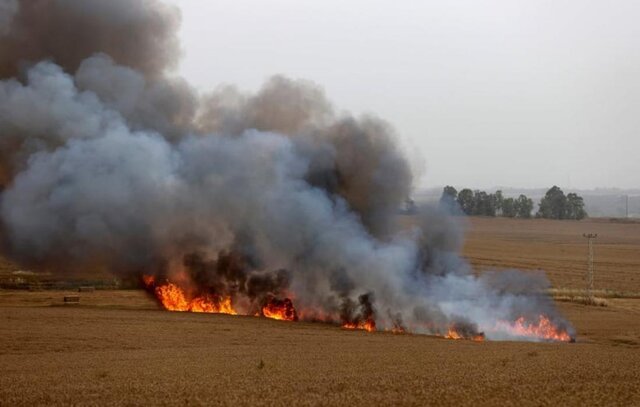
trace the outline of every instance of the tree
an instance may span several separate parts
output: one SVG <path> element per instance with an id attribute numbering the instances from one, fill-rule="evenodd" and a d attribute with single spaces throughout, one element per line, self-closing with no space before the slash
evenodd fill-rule
<path id="1" fill-rule="evenodd" d="M 587 216 L 587 214 L 584 208 L 584 202 L 583 198 L 574 193 L 567 194 L 566 211 L 566 217 L 569 219 L 581 220 Z"/>
<path id="2" fill-rule="evenodd" d="M 457 197 L 457 201 L 460 207 L 465 214 L 470 215 L 474 214 L 474 193 L 470 189 L 466 188 L 458 193 Z"/>
<path id="3" fill-rule="evenodd" d="M 495 208 L 497 213 L 502 213 L 503 209 L 503 204 L 504 200 L 503 193 L 500 189 L 495 192 Z"/>
<path id="4" fill-rule="evenodd" d="M 536 216 L 544 218 L 555 219 L 565 219 L 566 215 L 567 198 L 559 187 L 554 185 L 553 187 L 548 190 L 540 202 L 538 212 Z"/>
<path id="5" fill-rule="evenodd" d="M 584 206 L 583 198 L 574 193 L 569 193 L 566 197 L 560 187 L 554 186 L 547 191 L 547 192 L 540 202 L 539 209 L 536 216 L 539 217 L 554 219 L 571 219 L 580 220 L 587 216 Z"/>
<path id="6" fill-rule="evenodd" d="M 502 202 L 502 216 L 511 218 L 515 217 L 517 212 L 516 209 L 515 202 L 513 198 L 504 198 Z"/>
<path id="7" fill-rule="evenodd" d="M 473 213 L 474 215 L 489 216 L 495 216 L 496 211 L 495 206 L 495 196 L 492 194 L 488 194 L 484 191 L 478 191 L 477 189 L 474 193 L 474 202 Z"/>
<path id="8" fill-rule="evenodd" d="M 440 205 L 447 208 L 454 208 L 458 195 L 457 190 L 452 186 L 446 185 L 443 190 L 440 200 Z"/>
<path id="9" fill-rule="evenodd" d="M 529 198 L 522 194 L 514 201 L 514 206 L 515 212 L 517 217 L 524 218 L 531 218 L 531 213 L 533 209 L 534 203 L 533 205 L 533 200 Z"/>

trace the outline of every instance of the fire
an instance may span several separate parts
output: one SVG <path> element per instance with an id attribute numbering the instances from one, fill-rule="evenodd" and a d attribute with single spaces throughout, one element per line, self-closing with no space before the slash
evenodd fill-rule
<path id="1" fill-rule="evenodd" d="M 294 321 L 298 321 L 298 316 L 292 302 L 288 297 L 282 300 L 271 298 L 262 308 L 262 315 L 265 317 L 278 320 Z"/>
<path id="2" fill-rule="evenodd" d="M 463 339 L 463 337 L 456 332 L 456 331 L 451 328 L 449 328 L 448 332 L 445 336 L 445 338 L 450 339 L 458 340 L 459 339 Z"/>
<path id="3" fill-rule="evenodd" d="M 531 321 L 521 317 L 512 322 L 502 321 L 498 322 L 496 329 L 498 331 L 505 331 L 514 336 L 533 338 L 544 340 L 570 342 L 574 340 L 567 331 L 559 328 L 555 325 L 544 315 L 539 315 L 537 320 Z"/>
<path id="4" fill-rule="evenodd" d="M 165 309 L 172 311 L 212 313 L 218 313 L 236 315 L 237 313 L 232 306 L 230 297 L 219 297 L 210 295 L 198 296 L 192 298 L 188 298 L 183 289 L 173 283 L 167 282 L 166 284 L 160 285 L 154 287 L 154 292 L 156 296 Z M 143 276 L 144 283 L 150 288 L 155 285 L 155 278 L 151 276 Z"/>
<path id="5" fill-rule="evenodd" d="M 459 340 L 463 339 L 477 341 L 479 342 L 484 341 L 485 338 L 484 333 L 480 333 L 474 334 L 470 336 L 466 336 L 457 331 L 456 330 L 453 326 L 448 329 L 448 333 L 443 336 L 448 339 Z"/>
<path id="6" fill-rule="evenodd" d="M 209 313 L 218 313 L 234 315 L 238 314 L 232 303 L 231 296 L 221 296 L 210 294 L 191 295 L 178 285 L 169 281 L 159 284 L 154 276 L 144 275 L 142 280 L 148 289 L 155 294 L 158 300 L 166 310 L 173 311 Z M 558 341 L 571 342 L 575 339 L 564 329 L 557 327 L 546 315 L 540 315 L 536 318 L 528 319 L 523 316 L 513 321 L 500 320 L 489 330 L 495 332 L 504 332 L 513 337 L 527 338 L 551 341 Z M 256 315 L 278 320 L 295 321 L 302 319 L 310 321 L 336 322 L 334 318 L 314 309 L 305 309 L 298 314 L 290 298 L 279 299 L 270 296 Z M 467 329 L 453 323 L 442 337 L 449 339 L 458 340 L 462 339 L 477 341 L 485 341 L 485 333 Z M 373 332 L 377 330 L 376 323 L 372 316 L 365 319 L 343 322 L 341 328 Z M 411 327 L 407 329 L 398 325 L 385 330 L 394 333 L 405 333 L 414 331 Z"/>
<path id="7" fill-rule="evenodd" d="M 372 332 L 376 330 L 376 325 L 374 320 L 372 319 L 367 319 L 367 320 L 355 322 L 349 322 L 343 323 L 342 328 L 347 329 L 354 329 L 365 330 L 368 332 Z"/>
<path id="8" fill-rule="evenodd" d="M 152 286 L 155 282 L 155 277 L 148 275 L 144 275 L 143 274 L 142 279 L 146 287 Z"/>

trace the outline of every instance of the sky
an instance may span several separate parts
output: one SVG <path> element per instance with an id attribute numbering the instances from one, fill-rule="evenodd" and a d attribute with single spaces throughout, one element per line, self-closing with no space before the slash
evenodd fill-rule
<path id="1" fill-rule="evenodd" d="M 404 1 L 345 0 L 164 0 L 178 6 L 182 12 L 181 39 L 184 53 L 178 72 L 203 93 L 224 84 L 233 84 L 245 91 L 256 91 L 267 78 L 275 74 L 310 80 L 322 87 L 338 110 L 357 114 L 374 114 L 388 121 L 395 129 L 417 175 L 416 188 L 434 187 L 448 184 L 460 187 L 487 188 L 502 186 L 533 188 L 555 185 L 578 189 L 601 187 L 640 188 L 640 2 L 636 0 L 597 1 L 591 0 L 500 0 Z"/>

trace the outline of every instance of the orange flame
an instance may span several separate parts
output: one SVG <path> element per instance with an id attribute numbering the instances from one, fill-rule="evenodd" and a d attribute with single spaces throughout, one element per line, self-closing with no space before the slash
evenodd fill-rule
<path id="1" fill-rule="evenodd" d="M 450 339 L 458 340 L 459 339 L 463 339 L 463 337 L 456 331 L 452 328 L 449 328 L 449 329 L 446 335 L 445 334 L 445 338 Z"/>
<path id="2" fill-rule="evenodd" d="M 447 334 L 444 335 L 444 338 L 456 340 L 461 340 L 461 339 L 477 341 L 478 342 L 484 341 L 485 338 L 484 333 L 481 333 L 475 334 L 471 336 L 465 336 L 457 331 L 456 331 L 454 327 L 450 327 L 448 330 Z"/>
<path id="3" fill-rule="evenodd" d="M 173 283 L 156 284 L 156 277 L 144 274 L 142 281 L 156 296 L 159 301 L 166 310 L 174 311 L 210 313 L 219 313 L 237 315 L 237 311 L 233 307 L 230 296 L 201 295 L 190 298 L 181 287 Z M 514 321 L 498 321 L 492 330 L 506 332 L 513 336 L 546 340 L 571 342 L 575 339 L 565 330 L 555 326 L 547 316 L 540 315 L 537 320 L 527 320 L 523 316 Z M 262 308 L 258 315 L 277 320 L 298 321 L 298 316 L 291 299 L 287 298 L 282 300 L 271 298 Z M 342 328 L 346 329 L 363 330 L 370 332 L 376 331 L 376 324 L 373 318 L 360 321 L 343 322 Z M 481 341 L 485 339 L 484 333 L 480 333 L 469 336 L 458 331 L 454 326 L 450 326 L 444 338 L 457 340 L 462 339 Z M 328 322 L 336 320 L 316 310 L 301 310 L 302 319 Z M 386 330 L 395 333 L 404 333 L 414 331 L 410 326 L 408 330 L 402 327 L 397 326 Z"/>
<path id="4" fill-rule="evenodd" d="M 237 313 L 232 306 L 230 297 L 224 297 L 220 298 L 208 295 L 195 297 L 188 299 L 184 291 L 178 286 L 172 283 L 168 282 L 166 284 L 160 285 L 155 287 L 154 292 L 156 296 L 165 309 L 172 311 L 212 313 L 219 313 L 236 315 Z M 143 280 L 149 288 L 155 283 L 155 278 L 151 276 L 143 276 Z"/>
<path id="5" fill-rule="evenodd" d="M 349 322 L 343 323 L 342 328 L 347 329 L 354 329 L 365 330 L 368 332 L 372 332 L 376 330 L 376 325 L 374 320 L 372 319 L 368 319 L 364 321 L 354 322 Z"/>
<path id="6" fill-rule="evenodd" d="M 565 329 L 563 330 L 554 325 L 546 316 L 540 315 L 537 320 L 529 321 L 522 317 L 513 322 L 503 321 L 499 321 L 495 329 L 507 332 L 514 336 L 542 339 L 543 340 L 570 342 L 574 340 Z"/>
<path id="7" fill-rule="evenodd" d="M 150 275 L 143 275 L 142 278 L 143 281 L 146 286 L 148 287 L 154 284 L 155 282 L 155 277 Z"/>
<path id="8" fill-rule="evenodd" d="M 293 306 L 292 301 L 288 298 L 281 300 L 276 299 L 272 297 L 267 304 L 263 306 L 262 311 L 262 315 L 268 318 L 279 320 L 292 321 L 297 321 L 298 317 L 295 309 Z"/>

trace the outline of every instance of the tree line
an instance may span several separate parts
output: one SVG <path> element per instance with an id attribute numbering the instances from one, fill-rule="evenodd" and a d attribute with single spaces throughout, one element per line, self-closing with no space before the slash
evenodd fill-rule
<path id="1" fill-rule="evenodd" d="M 464 188 L 458 192 L 453 186 L 445 186 L 439 204 L 452 208 L 457 207 L 464 213 L 468 215 L 516 217 L 521 218 L 531 218 L 534 206 L 533 200 L 522 194 L 515 198 L 505 198 L 501 190 L 492 193 Z M 578 220 L 586 217 L 587 213 L 584 207 L 583 198 L 574 193 L 565 194 L 559 187 L 553 186 L 546 193 L 539 203 L 535 217 L 553 219 L 573 219 Z"/>

